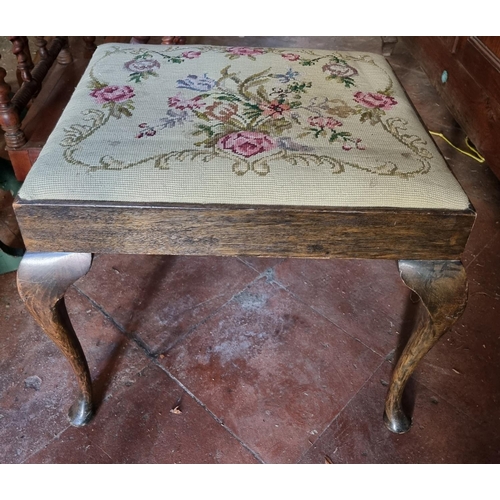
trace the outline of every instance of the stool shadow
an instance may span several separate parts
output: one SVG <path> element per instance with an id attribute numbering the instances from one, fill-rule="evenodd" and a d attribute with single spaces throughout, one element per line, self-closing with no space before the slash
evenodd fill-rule
<path id="1" fill-rule="evenodd" d="M 115 344 L 110 352 L 108 353 L 105 365 L 93 380 L 94 399 L 97 411 L 105 399 L 113 378 L 119 371 L 118 367 L 120 358 L 125 354 L 127 344 L 135 341 L 148 357 L 154 356 L 148 346 L 141 340 L 136 331 L 140 324 L 141 313 L 145 312 L 149 304 L 147 300 L 143 300 L 139 305 L 134 305 L 134 318 L 133 320 L 122 325 L 124 335 Z M 141 284 L 137 288 L 141 295 L 146 297 L 150 297 L 157 292 L 162 282 L 171 268 L 175 260 L 176 256 L 161 256 L 158 265 L 152 270 L 144 275 L 141 280 Z M 139 303 L 134 300 L 134 304 Z"/>

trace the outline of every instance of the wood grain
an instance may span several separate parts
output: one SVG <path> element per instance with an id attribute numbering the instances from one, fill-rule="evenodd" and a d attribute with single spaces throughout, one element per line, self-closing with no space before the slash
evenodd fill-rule
<path id="1" fill-rule="evenodd" d="M 404 413 L 402 406 L 402 397 L 406 384 L 422 358 L 451 327 L 462 314 L 466 306 L 468 285 L 465 270 L 460 261 L 399 261 L 399 268 L 401 277 L 405 284 L 421 298 L 421 314 L 417 325 L 402 353 L 393 372 L 386 400 L 384 419 L 389 430 L 396 433 L 403 433 L 409 431 L 411 424 L 411 418 Z"/>
<path id="2" fill-rule="evenodd" d="M 498 124 L 500 120 L 500 90 L 498 69 L 500 62 L 492 63 L 496 56 L 477 37 L 458 37 L 454 54 L 440 37 L 404 37 L 403 39 L 412 54 L 424 70 L 445 104 L 468 136 L 484 157 L 495 174 L 500 178 L 500 142 L 498 138 Z M 444 84 L 440 78 L 446 69 L 449 78 Z"/>
<path id="3" fill-rule="evenodd" d="M 64 302 L 64 294 L 69 286 L 89 271 L 92 259 L 91 254 L 80 254 L 48 253 L 44 254 L 26 253 L 20 263 L 17 275 L 17 280 L 19 293 L 27 308 L 37 323 L 58 347 L 69 361 L 77 377 L 80 389 L 80 393 L 76 401 L 70 409 L 69 416 L 71 424 L 75 426 L 85 425 L 91 418 L 93 414 L 93 408 L 91 378 L 85 356 L 70 321 Z"/>
<path id="4" fill-rule="evenodd" d="M 149 205 L 109 203 L 45 202 L 31 203 L 18 199 L 13 206 L 28 250 L 41 252 L 54 251 L 96 253 L 159 254 L 182 255 L 239 255 L 327 258 L 441 259 L 458 259 L 464 250 L 475 216 L 472 210 L 460 212 L 432 210 L 356 209 L 341 209 L 306 207 L 165 204 Z"/>

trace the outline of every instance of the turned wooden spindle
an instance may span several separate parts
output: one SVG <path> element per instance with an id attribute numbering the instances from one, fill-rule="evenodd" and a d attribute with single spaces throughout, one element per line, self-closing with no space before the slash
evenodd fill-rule
<path id="1" fill-rule="evenodd" d="M 131 44 L 147 44 L 149 41 L 151 37 L 149 36 L 133 36 L 130 41 Z"/>
<path id="2" fill-rule="evenodd" d="M 46 47 L 47 45 L 47 41 L 46 41 L 44 36 L 39 36 L 35 37 L 35 43 L 38 49 L 37 51 L 39 59 L 44 60 L 42 59 L 47 59 L 48 55 L 48 52 Z"/>
<path id="3" fill-rule="evenodd" d="M 179 36 L 164 36 L 166 37 L 162 37 L 161 45 L 181 45 L 185 44 L 186 40 L 185 37 Z"/>
<path id="4" fill-rule="evenodd" d="M 23 146 L 26 142 L 26 138 L 21 128 L 21 121 L 17 111 L 11 100 L 11 88 L 9 84 L 5 82 L 6 72 L 4 68 L 0 67 L 0 126 L 5 133 L 4 135 L 7 148 L 11 148 L 14 149 Z"/>
<path id="5" fill-rule="evenodd" d="M 61 64 L 62 65 L 66 65 L 72 62 L 73 60 L 69 47 L 68 37 L 54 37 L 57 39 L 61 42 L 62 47 L 57 57 L 57 63 Z"/>
<path id="6" fill-rule="evenodd" d="M 26 47 L 27 37 L 17 36 L 10 36 L 9 39 L 12 44 L 12 53 L 16 56 L 17 60 L 17 69 L 18 81 L 20 85 L 24 82 L 28 82 L 32 80 L 31 70 L 33 67 L 33 63 L 31 59 L 31 55 L 27 56 L 27 52 Z M 29 52 L 29 46 L 28 49 Z"/>
<path id="7" fill-rule="evenodd" d="M 96 37 L 94 36 L 85 36 L 83 37 L 85 48 L 88 52 L 93 52 L 96 50 L 97 46 L 95 43 Z"/>

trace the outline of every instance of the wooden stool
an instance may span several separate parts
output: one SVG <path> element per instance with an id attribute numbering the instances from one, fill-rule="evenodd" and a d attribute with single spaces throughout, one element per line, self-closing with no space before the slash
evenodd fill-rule
<path id="1" fill-rule="evenodd" d="M 402 280 L 422 298 L 421 318 L 395 368 L 385 404 L 385 421 L 390 431 L 403 433 L 412 425 L 400 406 L 405 385 L 420 360 L 465 310 L 467 291 L 466 275 L 460 260 L 476 214 L 433 142 L 384 58 L 375 54 L 286 49 L 198 46 L 165 46 L 108 44 L 98 48 L 61 118 L 21 190 L 15 208 L 27 249 L 18 272 L 19 291 L 32 315 L 68 358 L 77 376 L 81 392 L 69 413 L 74 426 L 87 424 L 93 413 L 92 386 L 86 360 L 64 306 L 65 289 L 90 270 L 93 253 L 110 253 L 327 258 L 398 259 Z"/>

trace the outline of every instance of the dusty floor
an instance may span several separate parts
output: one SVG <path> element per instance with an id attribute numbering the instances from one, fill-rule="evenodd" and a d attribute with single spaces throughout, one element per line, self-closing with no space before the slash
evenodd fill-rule
<path id="1" fill-rule="evenodd" d="M 91 272 L 68 291 L 68 309 L 87 355 L 94 380 L 99 408 L 93 423 L 82 429 L 71 428 L 65 415 L 75 392 L 75 381 L 64 358 L 24 310 L 16 291 L 15 272 L 0 276 L 0 461 L 4 463 L 143 463 L 325 463 L 325 459 L 337 463 L 497 463 L 500 458 L 500 354 L 499 315 L 500 183 L 485 164 L 475 163 L 438 139 L 438 145 L 479 213 L 463 259 L 470 281 L 469 305 L 463 317 L 425 358 L 409 385 L 409 400 L 414 403 L 414 425 L 409 434 L 398 436 L 387 431 L 382 421 L 384 398 L 393 363 L 411 327 L 416 305 L 399 278 L 395 261 L 330 261 L 196 257 L 96 256 Z M 464 135 L 402 42 L 389 59 L 428 127 L 463 145 Z M 317 47 L 381 51 L 380 38 L 274 37 L 219 38 L 207 37 L 189 40 L 204 43 Z M 1 211 L 2 223 L 15 232 L 7 207 Z"/>

